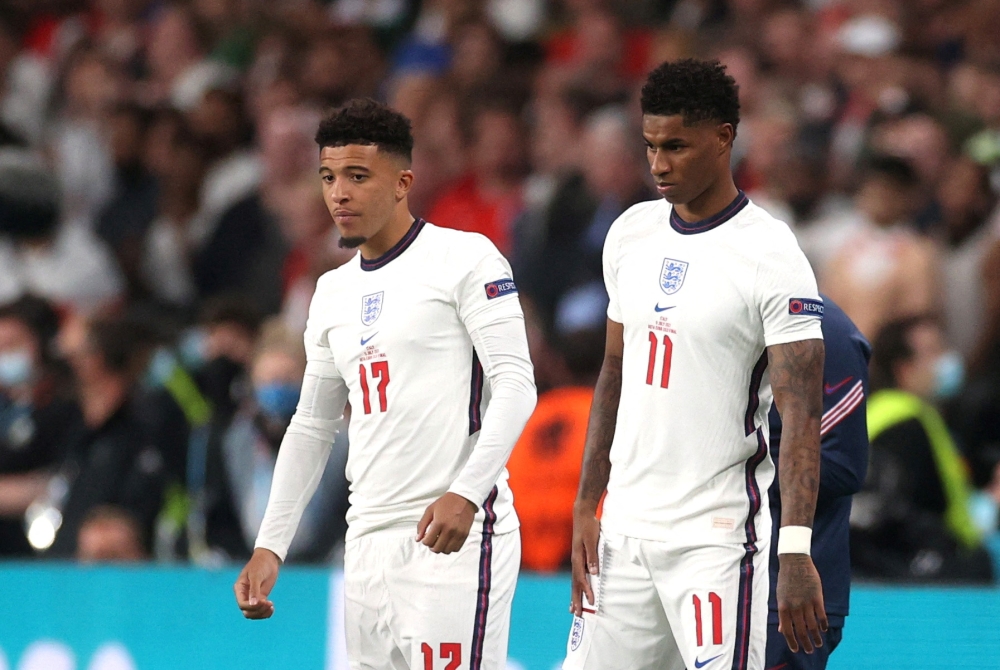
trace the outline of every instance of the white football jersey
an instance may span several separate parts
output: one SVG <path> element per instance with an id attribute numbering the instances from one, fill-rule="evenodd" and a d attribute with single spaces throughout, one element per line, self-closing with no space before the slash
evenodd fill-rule
<path id="1" fill-rule="evenodd" d="M 665 199 L 641 203 L 626 211 L 611 227 L 604 246 L 604 275 L 610 299 L 608 318 L 625 325 L 621 397 L 611 455 L 612 468 L 601 522 L 612 532 L 647 540 L 706 539 L 745 542 L 748 536 L 769 538 L 771 523 L 765 496 L 775 471 L 767 451 L 769 409 L 772 401 L 765 346 L 821 337 L 822 304 L 811 268 L 788 227 L 750 202 L 743 193 L 720 214 L 696 223 L 684 223 Z"/>
<path id="2" fill-rule="evenodd" d="M 381 258 L 366 262 L 359 253 L 352 261 L 320 278 L 312 303 L 305 338 L 309 362 L 322 361 L 333 371 L 351 407 L 347 477 L 351 484 L 348 540 L 376 530 L 406 527 L 413 533 L 427 506 L 449 490 L 473 452 L 491 392 L 468 333 L 496 320 L 513 316 L 523 318 L 509 264 L 489 240 L 481 235 L 440 228 L 418 220 L 402 240 Z M 473 528 L 480 528 L 487 519 L 497 535 L 518 528 L 505 468 L 492 491 L 483 499 Z"/>

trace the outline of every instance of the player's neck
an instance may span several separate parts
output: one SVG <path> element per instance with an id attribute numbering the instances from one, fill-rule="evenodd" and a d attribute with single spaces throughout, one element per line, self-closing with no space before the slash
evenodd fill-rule
<path id="1" fill-rule="evenodd" d="M 366 261 L 378 259 L 395 246 L 406 234 L 414 223 L 415 219 L 406 208 L 395 214 L 392 220 L 378 232 L 360 246 L 361 255 Z"/>
<path id="2" fill-rule="evenodd" d="M 691 223 L 707 219 L 726 209 L 737 197 L 739 193 L 731 174 L 727 172 L 724 176 L 698 196 L 688 203 L 674 205 L 675 212 L 685 221 Z"/>

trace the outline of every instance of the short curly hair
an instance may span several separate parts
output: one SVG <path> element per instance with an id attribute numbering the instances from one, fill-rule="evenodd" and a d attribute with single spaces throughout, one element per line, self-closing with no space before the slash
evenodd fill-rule
<path id="1" fill-rule="evenodd" d="M 379 150 L 402 157 L 408 161 L 412 160 L 413 137 L 410 120 L 402 114 L 370 98 L 360 98 L 351 100 L 330 112 L 320 123 L 315 138 L 320 149 L 327 147 L 340 147 L 352 144 L 377 146 Z"/>
<path id="2" fill-rule="evenodd" d="M 734 132 L 739 122 L 740 105 L 737 85 L 733 77 L 727 74 L 725 66 L 716 61 L 705 61 L 693 59 L 664 62 L 650 73 L 641 91 L 641 108 L 643 114 L 661 116 L 682 115 L 686 125 L 709 120 L 732 124 Z"/>

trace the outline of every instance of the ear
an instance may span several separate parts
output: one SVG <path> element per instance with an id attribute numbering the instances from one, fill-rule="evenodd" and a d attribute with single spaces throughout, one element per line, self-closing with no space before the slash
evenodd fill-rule
<path id="1" fill-rule="evenodd" d="M 402 170 L 398 173 L 395 192 L 395 195 L 397 202 L 403 200 L 407 195 L 413 183 L 414 176 L 413 171 L 407 168 Z"/>
<path id="2" fill-rule="evenodd" d="M 720 154 L 732 148 L 732 147 L 736 134 L 735 128 L 729 123 L 724 123 L 717 126 L 717 137 Z"/>

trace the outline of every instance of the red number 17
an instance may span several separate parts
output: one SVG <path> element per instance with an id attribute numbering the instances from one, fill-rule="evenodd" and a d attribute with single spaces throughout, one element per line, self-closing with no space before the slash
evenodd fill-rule
<path id="1" fill-rule="evenodd" d="M 378 378 L 379 382 L 377 388 L 379 403 L 379 408 L 381 412 L 385 412 L 387 408 L 387 396 L 386 389 L 390 380 L 389 373 L 388 362 L 384 360 L 379 361 L 375 361 L 370 364 L 372 378 Z M 372 414 L 372 409 L 369 394 L 368 374 L 364 362 L 359 367 L 360 381 L 363 393 L 363 406 L 365 414 Z"/>

